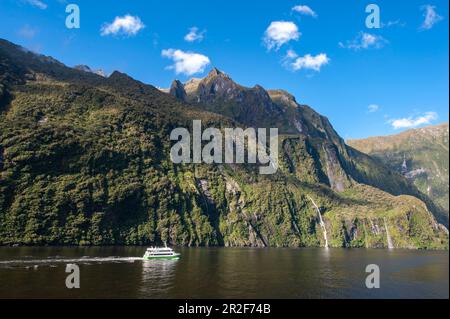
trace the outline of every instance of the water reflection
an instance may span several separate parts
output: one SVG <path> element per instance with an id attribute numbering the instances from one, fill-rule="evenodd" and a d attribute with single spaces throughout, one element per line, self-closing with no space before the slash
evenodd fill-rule
<path id="1" fill-rule="evenodd" d="M 151 298 L 168 298 L 170 294 L 168 294 L 174 280 L 175 276 L 175 271 L 178 260 L 142 260 L 142 279 L 140 287 L 140 293 L 142 297 Z"/>
<path id="2" fill-rule="evenodd" d="M 0 298 L 136 298 L 344 298 L 448 298 L 448 251 L 426 251 L 367 249 L 321 249 L 307 248 L 303 249 L 213 248 L 179 248 L 180 260 L 141 260 L 143 247 L 103 247 L 99 248 L 49 247 L 0 247 Z M 65 288 L 65 265 L 69 262 L 79 264 L 81 275 L 81 289 L 69 290 Z M 381 289 L 367 289 L 365 285 L 367 264 L 377 264 L 381 271 Z"/>

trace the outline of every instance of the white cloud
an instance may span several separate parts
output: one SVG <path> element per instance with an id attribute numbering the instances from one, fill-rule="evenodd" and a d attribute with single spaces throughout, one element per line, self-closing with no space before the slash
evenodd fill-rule
<path id="1" fill-rule="evenodd" d="M 102 26 L 101 31 L 101 36 L 112 35 L 124 35 L 131 36 L 136 35 L 139 31 L 145 27 L 145 26 L 142 22 L 138 16 L 132 16 L 128 14 L 121 17 L 117 16 L 112 23 L 106 23 Z"/>
<path id="2" fill-rule="evenodd" d="M 435 24 L 444 19 L 443 18 L 443 17 L 437 14 L 435 10 L 436 7 L 431 5 L 427 5 L 420 7 L 422 8 L 420 9 L 424 11 L 423 16 L 424 16 L 424 20 L 421 26 L 420 27 L 421 30 L 428 30 L 432 28 Z"/>
<path id="3" fill-rule="evenodd" d="M 306 54 L 305 56 L 299 56 L 292 50 L 288 50 L 288 51 L 285 57 L 285 65 L 294 71 L 297 71 L 303 69 L 308 69 L 316 71 L 320 71 L 321 67 L 329 63 L 330 59 L 328 57 L 325 53 L 321 53 L 314 56 L 310 54 Z"/>
<path id="4" fill-rule="evenodd" d="M 34 38 L 38 31 L 36 28 L 34 28 L 27 24 L 26 24 L 20 28 L 17 32 L 19 36 L 25 38 L 30 39 Z"/>
<path id="5" fill-rule="evenodd" d="M 309 6 L 305 5 L 297 5 L 292 8 L 292 11 L 294 11 L 304 15 L 308 15 L 313 17 L 317 17 L 317 15 Z"/>
<path id="6" fill-rule="evenodd" d="M 413 128 L 421 125 L 430 124 L 430 123 L 438 118 L 438 116 L 436 112 L 427 112 L 423 114 L 423 115 L 415 117 L 411 116 L 407 118 L 393 119 L 389 120 L 389 122 L 392 126 L 394 129 L 409 128 Z"/>
<path id="7" fill-rule="evenodd" d="M 383 47 L 388 41 L 382 37 L 380 36 L 364 32 L 360 31 L 362 32 L 359 32 L 355 39 L 346 42 L 345 44 L 341 42 L 339 42 L 339 46 L 342 48 L 352 49 L 353 50 L 357 50 L 373 48 L 378 49 Z"/>
<path id="8" fill-rule="evenodd" d="M 297 26 L 293 22 L 279 21 L 273 21 L 266 30 L 264 36 L 264 42 L 268 50 L 275 48 L 276 51 L 283 45 L 288 42 L 292 40 L 298 40 L 301 34 L 299 31 Z"/>
<path id="9" fill-rule="evenodd" d="M 381 23 L 381 27 L 384 28 L 388 28 L 396 26 L 401 27 L 407 26 L 406 25 L 406 23 L 401 21 L 402 20 L 396 19 L 398 20 L 391 20 L 385 23 L 383 22 Z"/>
<path id="10" fill-rule="evenodd" d="M 298 54 L 293 50 L 288 50 L 285 58 L 288 59 L 293 59 L 298 57 Z"/>
<path id="11" fill-rule="evenodd" d="M 210 63 L 210 59 L 206 56 L 201 54 L 190 52 L 185 52 L 181 50 L 169 49 L 165 50 L 162 50 L 162 56 L 173 60 L 174 64 L 168 67 L 171 69 L 174 69 L 176 74 L 180 74 L 181 73 L 187 75 L 192 75 L 196 73 L 200 73 L 204 71 L 205 67 Z"/>
<path id="12" fill-rule="evenodd" d="M 186 34 L 184 38 L 185 41 L 189 42 L 193 42 L 197 41 L 199 42 L 203 40 L 204 39 L 204 35 L 206 31 L 204 30 L 200 32 L 198 28 L 194 26 L 189 29 L 189 33 Z"/>
<path id="13" fill-rule="evenodd" d="M 369 113 L 373 113 L 379 110 L 379 106 L 376 104 L 370 104 L 368 107 L 368 109 Z"/>
<path id="14" fill-rule="evenodd" d="M 47 9 L 48 5 L 42 1 L 38 0 L 23 0 L 27 3 L 33 6 L 43 10 Z"/>

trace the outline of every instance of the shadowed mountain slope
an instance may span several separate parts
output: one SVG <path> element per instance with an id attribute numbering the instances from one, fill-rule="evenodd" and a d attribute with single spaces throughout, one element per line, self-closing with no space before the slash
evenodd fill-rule
<path id="1" fill-rule="evenodd" d="M 135 80 L 120 72 L 115 72 L 106 78 L 88 71 L 68 67 L 51 58 L 35 54 L 4 40 L 0 40 L 0 244 L 64 244 L 79 245 L 130 244 L 158 244 L 248 246 L 324 246 L 325 242 L 334 247 L 386 247 L 389 241 L 396 247 L 421 248 L 447 248 L 448 234 L 431 213 L 439 217 L 439 212 L 400 174 L 390 171 L 381 162 L 345 145 L 327 119 L 308 107 L 296 103 L 294 98 L 284 91 L 267 91 L 260 87 L 245 88 L 235 84 L 219 70 L 213 70 L 206 79 L 194 80 L 189 85 L 178 83 L 169 94 Z M 279 169 L 275 175 L 259 175 L 256 165 L 216 164 L 174 164 L 170 159 L 170 132 L 177 127 L 192 127 L 192 120 L 202 120 L 203 127 L 279 127 L 281 133 L 279 147 Z M 218 88 L 219 98 L 212 93 L 222 82 L 227 91 Z"/>

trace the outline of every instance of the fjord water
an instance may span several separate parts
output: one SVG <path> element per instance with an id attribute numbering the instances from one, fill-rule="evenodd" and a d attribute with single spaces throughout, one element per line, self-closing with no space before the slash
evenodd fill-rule
<path id="1" fill-rule="evenodd" d="M 142 261 L 140 257 L 146 251 L 144 247 L 0 247 L 0 298 L 449 298 L 449 251 L 386 250 L 378 249 L 340 249 L 308 248 L 299 249 L 271 248 L 266 249 L 248 248 L 174 248 L 182 254 L 179 260 Z M 80 269 L 80 289 L 66 289 L 66 263 L 76 263 Z M 368 289 L 365 284 L 366 276 L 365 268 L 371 263 L 380 266 L 380 289 Z"/>

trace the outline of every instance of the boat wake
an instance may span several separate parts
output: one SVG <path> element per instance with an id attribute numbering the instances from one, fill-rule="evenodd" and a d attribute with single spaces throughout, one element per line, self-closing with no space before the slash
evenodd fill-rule
<path id="1" fill-rule="evenodd" d="M 31 265 L 35 266 L 44 265 L 65 264 L 70 263 L 81 264 L 104 263 L 121 263 L 128 262 L 130 263 L 143 260 L 143 257 L 122 257 L 118 256 L 100 257 L 96 257 L 84 256 L 80 258 L 64 258 L 57 256 L 55 257 L 49 257 L 45 259 L 27 259 L 5 260 L 0 260 L 0 267 L 18 266 L 25 265 L 23 266 Z"/>

